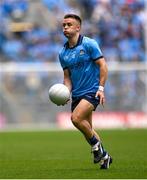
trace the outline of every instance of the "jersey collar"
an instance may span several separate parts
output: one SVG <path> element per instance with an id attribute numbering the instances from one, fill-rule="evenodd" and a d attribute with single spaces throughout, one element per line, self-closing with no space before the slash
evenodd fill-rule
<path id="1" fill-rule="evenodd" d="M 82 45 L 83 36 L 81 35 L 80 34 L 76 45 L 70 48 L 69 45 L 68 40 L 64 45 L 64 47 L 67 48 L 72 49 L 80 45 L 81 43 Z"/>

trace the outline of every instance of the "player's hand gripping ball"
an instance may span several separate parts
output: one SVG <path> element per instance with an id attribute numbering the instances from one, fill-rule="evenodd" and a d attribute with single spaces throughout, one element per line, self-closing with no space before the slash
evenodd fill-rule
<path id="1" fill-rule="evenodd" d="M 70 92 L 68 88 L 63 84 L 56 84 L 52 86 L 51 86 L 49 90 L 49 99 L 55 104 L 59 106 L 60 105 L 64 105 L 69 101 L 70 97 Z"/>

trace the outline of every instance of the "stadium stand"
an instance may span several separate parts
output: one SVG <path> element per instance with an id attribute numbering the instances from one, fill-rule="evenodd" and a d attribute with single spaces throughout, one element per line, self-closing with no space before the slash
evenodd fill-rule
<path id="1" fill-rule="evenodd" d="M 145 21 L 144 14 L 144 0 L 123 0 L 119 1 L 113 0 L 93 0 L 89 1 L 85 0 L 73 1 L 66 0 L 66 1 L 61 0 L 57 1 L 51 0 L 38 0 L 34 1 L 20 0 L 6 0 L 1 2 L 0 9 L 1 15 L 0 40 L 1 38 L 0 51 L 2 56 L 1 61 L 30 62 L 41 62 L 58 61 L 57 55 L 61 47 L 65 40 L 61 32 L 61 19 L 65 13 L 72 12 L 80 14 L 83 19 L 83 34 L 93 37 L 98 41 L 108 61 L 116 62 L 119 61 L 124 62 L 145 61 L 145 48 L 144 25 Z M 31 27 L 26 23 L 32 23 Z"/>
<path id="2" fill-rule="evenodd" d="M 116 65 L 115 70 L 110 71 L 106 89 L 106 93 L 107 105 L 104 109 L 100 108 L 99 111 L 137 111 L 146 112 L 147 106 L 145 102 L 147 89 L 147 85 L 145 80 L 147 59 L 145 43 L 146 38 L 145 29 L 146 17 L 145 4 L 145 0 L 57 0 L 5 0 L 0 2 L 0 78 L 0 125 L 3 120 L 13 124 L 13 122 L 29 123 L 33 121 L 40 123 L 40 120 L 45 123 L 50 121 L 54 124 L 55 115 L 61 111 L 69 111 L 69 107 L 54 108 L 54 106 L 48 102 L 48 89 L 53 83 L 62 82 L 62 77 L 60 72 L 56 71 L 52 72 L 55 64 L 58 68 L 58 53 L 66 40 L 63 35 L 61 21 L 65 13 L 77 13 L 82 17 L 83 21 L 82 34 L 95 38 L 99 44 L 107 61 L 108 65 L 111 70 L 111 65 Z M 26 65 L 22 64 L 16 68 L 20 63 L 27 63 L 28 68 L 34 66 L 37 70 L 41 69 L 42 71 L 25 72 Z M 43 71 L 47 64 L 51 72 Z M 8 62 L 11 66 L 10 71 L 7 71 Z M 136 69 L 129 70 L 130 64 Z M 120 66 L 128 68 L 122 70 Z M 6 67 L 6 71 L 3 71 L 3 67 Z M 141 67 L 137 63 L 141 63 Z M 18 70 L 16 73 L 14 69 Z M 21 73 L 21 68 L 23 69 Z"/>

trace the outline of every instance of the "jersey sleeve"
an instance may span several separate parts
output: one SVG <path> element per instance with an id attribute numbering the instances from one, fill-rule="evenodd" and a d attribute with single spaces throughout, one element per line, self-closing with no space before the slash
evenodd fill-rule
<path id="1" fill-rule="evenodd" d="M 93 61 L 94 61 L 103 57 L 103 55 L 98 44 L 95 40 L 91 39 L 88 44 L 89 48 L 90 55 Z"/>
<path id="2" fill-rule="evenodd" d="M 61 66 L 63 70 L 67 69 L 66 62 L 65 64 L 63 57 L 62 59 L 61 54 L 59 54 L 59 59 Z"/>

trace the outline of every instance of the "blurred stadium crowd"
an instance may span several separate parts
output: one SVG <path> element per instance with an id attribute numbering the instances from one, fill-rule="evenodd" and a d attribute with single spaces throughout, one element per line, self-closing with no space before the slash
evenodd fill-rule
<path id="1" fill-rule="evenodd" d="M 83 21 L 82 34 L 96 39 L 100 46 L 106 59 L 109 64 L 120 63 L 126 63 L 140 62 L 145 65 L 147 61 L 145 46 L 145 24 L 146 20 L 145 9 L 145 0 L 0 0 L 0 62 L 6 64 L 9 62 L 14 62 L 14 64 L 21 62 L 28 62 L 27 66 L 33 63 L 43 69 L 47 62 L 58 62 L 58 54 L 63 45 L 66 40 L 62 33 L 62 20 L 65 13 L 76 13 L 82 17 Z M 62 78 L 61 73 L 41 72 L 7 72 L 0 71 L 0 121 L 5 118 L 10 123 L 14 121 L 29 122 L 33 121 L 37 122 L 54 121 L 55 115 L 60 111 L 69 111 L 69 106 L 57 108 L 52 104 L 48 102 L 48 89 L 53 83 L 62 82 Z M 100 111 L 146 111 L 146 102 L 145 104 L 147 84 L 145 80 L 146 70 L 136 71 L 121 71 L 117 71 L 109 72 L 109 79 L 106 85 L 106 94 L 107 104 L 104 109 L 99 108 Z"/>
<path id="2" fill-rule="evenodd" d="M 83 18 L 83 30 L 82 34 L 95 38 L 101 46 L 103 52 L 106 57 L 107 61 L 114 62 L 122 61 L 125 62 L 141 62 L 145 61 L 145 37 L 144 33 L 145 15 L 145 0 L 57 0 L 1 0 L 0 5 L 0 61 L 5 62 L 9 61 L 16 62 L 54 62 L 58 61 L 58 53 L 62 46 L 65 40 L 62 34 L 62 26 L 61 21 L 65 13 L 77 13 Z"/>

